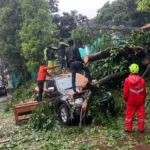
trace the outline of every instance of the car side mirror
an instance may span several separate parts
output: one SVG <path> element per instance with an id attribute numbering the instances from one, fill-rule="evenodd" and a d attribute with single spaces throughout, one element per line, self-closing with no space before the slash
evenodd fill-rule
<path id="1" fill-rule="evenodd" d="M 54 92 L 54 87 L 49 87 L 48 90 L 48 92 Z"/>

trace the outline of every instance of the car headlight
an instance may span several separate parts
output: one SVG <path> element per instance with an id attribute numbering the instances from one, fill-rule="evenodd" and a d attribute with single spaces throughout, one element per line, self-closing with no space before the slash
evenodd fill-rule
<path id="1" fill-rule="evenodd" d="M 78 104 L 79 105 L 83 103 L 83 98 L 78 98 L 76 99 L 75 100 L 75 104 Z"/>

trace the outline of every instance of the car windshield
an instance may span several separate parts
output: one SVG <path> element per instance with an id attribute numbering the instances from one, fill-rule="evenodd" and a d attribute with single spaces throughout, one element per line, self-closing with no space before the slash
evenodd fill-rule
<path id="1" fill-rule="evenodd" d="M 72 78 L 70 77 L 66 77 L 68 78 L 63 78 L 56 80 L 56 82 L 58 86 L 59 89 L 63 90 L 67 89 L 71 89 L 72 87 Z M 77 86 L 82 86 L 82 84 L 78 82 L 76 82 L 76 86 L 79 87 Z"/>

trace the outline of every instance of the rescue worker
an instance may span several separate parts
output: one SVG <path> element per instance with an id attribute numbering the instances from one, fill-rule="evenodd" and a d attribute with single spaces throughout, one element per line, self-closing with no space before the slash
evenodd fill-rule
<path id="1" fill-rule="evenodd" d="M 38 102 L 41 102 L 42 101 L 42 97 L 44 84 L 46 78 L 46 74 L 47 75 L 51 77 L 52 75 L 46 71 L 48 70 L 56 68 L 56 66 L 52 66 L 46 67 L 46 61 L 44 60 L 41 64 L 39 68 L 38 76 L 37 81 L 38 79 L 38 83 L 39 93 Z"/>
<path id="2" fill-rule="evenodd" d="M 145 109 L 144 105 L 146 96 L 147 95 L 146 92 L 145 82 L 143 78 L 139 76 L 138 77 L 139 67 L 137 64 L 132 64 L 129 66 L 130 76 L 125 79 L 123 91 L 123 100 L 125 101 L 126 105 L 126 115 L 125 126 L 126 132 L 132 132 L 133 119 L 136 112 L 137 112 L 138 120 L 138 130 L 139 132 L 143 132 L 144 130 L 145 110 Z"/>
<path id="3" fill-rule="evenodd" d="M 76 78 L 76 73 L 80 70 L 84 70 L 86 73 L 87 77 L 90 83 L 92 80 L 89 69 L 88 68 L 84 62 L 80 55 L 80 53 L 77 47 L 74 46 L 74 41 L 72 39 L 68 41 L 69 46 L 66 50 L 66 59 L 67 67 L 71 70 L 72 74 L 72 86 L 74 93 L 75 91 L 74 95 L 77 91 L 76 90 L 76 82 L 75 84 Z"/>
<path id="4" fill-rule="evenodd" d="M 65 51 L 66 49 L 69 45 L 64 42 L 63 43 L 63 39 L 61 39 L 58 47 L 58 54 L 59 62 L 61 66 L 60 65 L 61 69 L 62 70 L 65 66 Z"/>

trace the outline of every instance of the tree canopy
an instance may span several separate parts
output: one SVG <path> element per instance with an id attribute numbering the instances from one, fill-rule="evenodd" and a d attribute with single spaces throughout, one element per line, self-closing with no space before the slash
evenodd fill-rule
<path id="1" fill-rule="evenodd" d="M 53 21 L 57 26 L 60 32 L 60 38 L 69 38 L 71 34 L 71 31 L 77 28 L 78 26 L 83 25 L 87 22 L 88 18 L 87 17 L 82 15 L 83 14 L 78 14 L 78 12 L 76 11 L 71 11 L 70 13 L 66 12 L 65 13 L 64 11 L 62 16 L 58 14 L 55 14 L 53 17 Z"/>
<path id="2" fill-rule="evenodd" d="M 14 67 L 12 68 L 17 68 L 17 70 L 22 71 L 22 70 L 25 66 L 24 65 L 24 58 L 21 54 L 21 43 L 19 35 L 19 30 L 20 32 L 22 20 L 20 12 L 20 4 L 18 0 L 12 0 L 12 3 L 10 3 L 10 0 L 6 1 L 7 0 L 1 0 L 0 3 L 0 41 L 0 54 L 6 61 Z"/>
<path id="3" fill-rule="evenodd" d="M 102 8 L 98 10 L 97 15 L 95 19 L 95 22 L 100 24 L 107 25 L 112 25 L 118 26 L 122 25 L 127 26 L 138 27 L 142 26 L 148 22 L 150 22 L 150 12 L 141 12 L 137 11 L 137 4 L 138 0 L 117 0 L 110 3 L 111 2 L 106 2 Z"/>
<path id="4" fill-rule="evenodd" d="M 21 72 L 24 69 L 32 70 L 36 69 L 39 64 L 39 63 L 43 57 L 43 51 L 48 42 L 56 43 L 57 42 L 56 38 L 58 34 L 57 26 L 56 25 L 52 23 L 52 17 L 50 11 L 53 8 L 54 4 L 45 0 L 11 0 L 5 1 L 7 0 L 1 0 L 0 5 L 0 14 L 1 12 L 0 21 L 0 55 L 15 69 Z"/>
<path id="5" fill-rule="evenodd" d="M 56 39 L 52 38 L 57 35 L 57 29 L 55 25 L 55 24 L 52 23 L 52 19 L 49 11 L 49 7 L 48 3 L 44 0 L 23 0 L 21 4 L 22 15 L 24 22 L 23 20 L 22 28 L 20 32 L 20 36 L 22 41 L 22 53 L 25 58 L 26 58 L 27 62 L 28 63 L 26 63 L 29 70 L 33 70 L 35 68 L 39 65 L 39 61 L 43 58 L 43 55 L 44 45 L 45 47 L 48 42 L 54 43 Z"/>
<path id="6" fill-rule="evenodd" d="M 139 0 L 138 5 L 138 10 L 141 11 L 149 11 L 150 13 L 150 1 L 148 0 Z"/>

